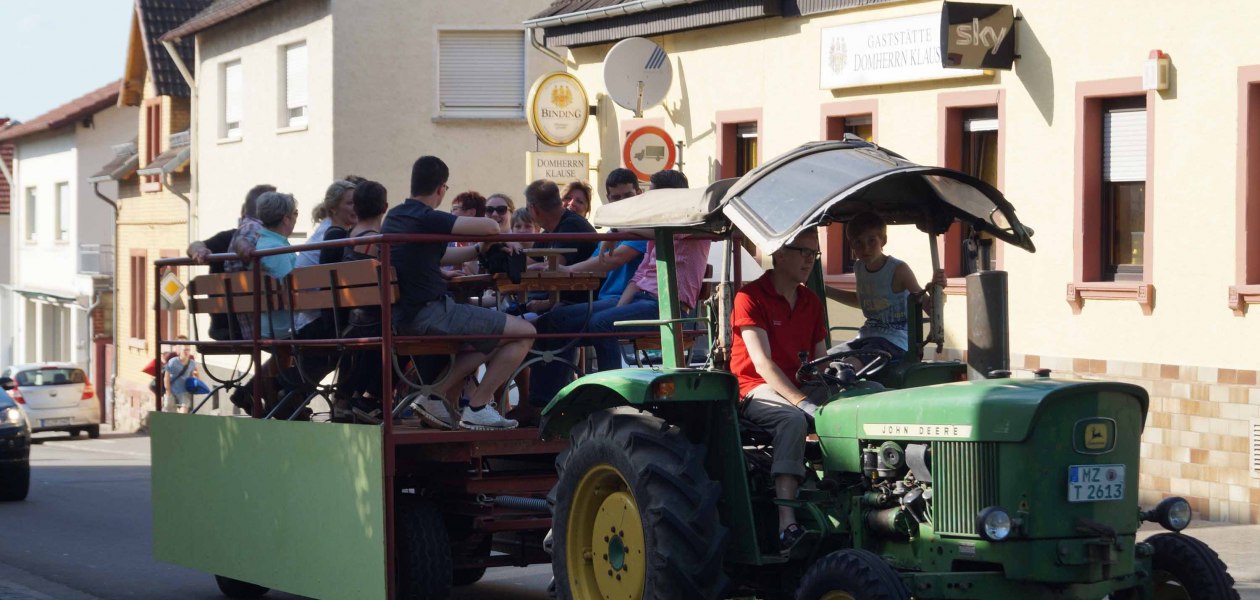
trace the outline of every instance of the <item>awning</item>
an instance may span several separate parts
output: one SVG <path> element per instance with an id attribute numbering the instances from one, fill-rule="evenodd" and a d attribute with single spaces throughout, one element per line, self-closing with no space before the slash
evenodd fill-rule
<path id="1" fill-rule="evenodd" d="M 77 298 L 65 296 L 52 292 L 37 290 L 13 288 L 13 291 L 31 300 L 54 304 L 65 305 L 77 305 Z"/>
<path id="2" fill-rule="evenodd" d="M 189 162 L 191 151 L 189 132 L 185 131 L 170 135 L 170 148 L 156 157 L 149 165 L 137 170 L 138 175 L 166 175 L 180 168 Z"/>
<path id="3" fill-rule="evenodd" d="M 135 173 L 138 166 L 138 155 L 135 141 L 113 146 L 116 155 L 95 174 L 87 178 L 88 183 L 97 183 L 107 181 L 119 181 L 125 179 Z"/>

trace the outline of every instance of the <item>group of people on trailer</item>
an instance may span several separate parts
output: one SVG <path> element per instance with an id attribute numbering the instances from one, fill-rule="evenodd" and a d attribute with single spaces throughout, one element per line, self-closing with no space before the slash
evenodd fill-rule
<path id="1" fill-rule="evenodd" d="M 547 298 L 528 298 L 519 304 L 488 295 L 477 302 L 458 302 L 449 294 L 448 279 L 465 273 L 491 247 L 486 243 L 419 242 L 396 244 L 390 249 L 401 292 L 393 311 L 393 327 L 400 336 L 488 336 L 467 342 L 451 367 L 447 396 L 467 398 L 457 420 L 437 395 L 414 399 L 413 408 L 432 425 L 500 430 L 538 421 L 539 411 L 574 375 L 562 361 L 538 362 L 520 391 L 521 402 L 504 417 L 495 408 L 495 397 L 532 348 L 555 351 L 565 340 L 554 338 L 529 339 L 536 333 L 624 332 L 614 322 L 657 318 L 659 309 L 654 241 L 645 239 L 610 242 L 542 242 L 537 247 L 573 247 L 575 251 L 559 258 L 561 271 L 602 274 L 605 282 L 592 300 L 585 292 L 563 292 L 556 304 Z M 828 353 L 823 301 L 805 286 L 821 250 L 816 230 L 806 230 L 770 256 L 772 268 L 735 294 L 730 368 L 739 380 L 743 417 L 772 432 L 775 487 L 778 498 L 794 498 L 804 472 L 804 441 L 814 412 L 832 393 L 824 386 L 797 381 L 801 353 L 817 358 Z M 518 210 L 509 195 L 465 192 L 453 198 L 451 213 L 438 210 L 450 190 L 448 165 L 435 156 L 422 156 L 413 164 L 409 197 L 389 208 L 386 189 L 378 182 L 352 176 L 332 183 L 313 216 L 318 225 L 306 243 L 382 234 L 428 234 L 486 236 L 509 232 L 596 233 L 586 217 L 591 205 L 591 188 L 576 182 L 561 190 L 553 180 L 535 180 L 524 190 L 525 206 Z M 906 263 L 883 253 L 887 238 L 885 222 L 875 213 L 862 213 L 846 224 L 846 237 L 855 258 L 856 292 L 827 288 L 828 298 L 862 309 L 865 319 L 857 338 L 830 350 L 875 349 L 900 357 L 907 349 L 906 296 L 925 292 Z M 255 250 L 286 246 L 300 216 L 293 196 L 262 184 L 249 191 L 237 227 L 190 246 L 189 256 L 203 263 L 211 253 L 236 253 L 241 259 L 212 264 L 211 271 L 248 270 Z M 333 320 L 316 312 L 274 311 L 263 316 L 261 336 L 322 339 L 359 334 L 379 324 L 380 313 L 358 309 L 349 320 L 352 331 L 334 332 Z M 344 403 L 356 403 L 352 410 L 366 410 L 381 398 L 379 352 L 357 352 L 341 359 L 342 370 L 334 400 L 334 417 Z M 698 307 L 711 241 L 705 237 L 676 238 L 675 256 L 680 305 L 686 314 Z M 376 257 L 379 251 L 371 244 L 266 256 L 259 261 L 265 273 L 281 279 L 296 267 Z M 643 192 L 637 177 L 627 169 L 614 169 L 603 182 L 606 202 L 627 201 Z M 599 370 L 620 368 L 623 358 L 617 337 L 591 337 L 584 344 L 593 347 Z M 779 515 L 782 547 L 787 551 L 804 535 L 790 507 L 780 506 Z M 212 338 L 252 338 L 247 320 L 231 324 L 221 317 L 211 323 Z M 683 188 L 689 184 L 681 171 L 662 171 L 651 177 L 651 188 Z M 271 397 L 283 397 L 283 368 L 267 365 L 262 368 Z M 339 365 L 332 360 L 321 366 L 305 365 L 305 375 L 325 376 Z M 233 402 L 244 407 L 252 403 L 244 386 L 233 393 Z M 465 384 L 484 365 L 480 382 Z M 936 272 L 931 283 L 943 284 L 943 273 Z M 346 369 L 346 360 L 365 362 Z M 563 357 L 572 362 L 577 349 Z"/>

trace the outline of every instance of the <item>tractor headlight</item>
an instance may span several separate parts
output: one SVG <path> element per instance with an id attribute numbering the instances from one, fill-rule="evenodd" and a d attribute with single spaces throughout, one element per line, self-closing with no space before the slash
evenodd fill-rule
<path id="1" fill-rule="evenodd" d="M 1191 520 L 1191 508 L 1188 502 L 1183 498 L 1174 496 L 1163 499 L 1153 510 L 1142 513 L 1143 520 L 1158 522 L 1164 528 L 1173 532 L 1179 532 L 1188 526 Z"/>
<path id="2" fill-rule="evenodd" d="M 988 541 L 1002 541 L 1010 535 L 1013 527 L 1013 521 L 1009 513 L 1004 508 L 997 506 L 990 506 L 980 511 L 976 520 L 977 533 L 984 539 Z"/>

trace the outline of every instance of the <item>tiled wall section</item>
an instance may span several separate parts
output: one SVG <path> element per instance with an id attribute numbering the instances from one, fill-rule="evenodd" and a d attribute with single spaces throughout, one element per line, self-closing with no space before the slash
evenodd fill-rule
<path id="1" fill-rule="evenodd" d="M 1139 501 L 1145 507 L 1152 506 L 1167 495 L 1181 495 L 1191 502 L 1196 518 L 1237 523 L 1260 523 L 1260 480 L 1251 471 L 1250 432 L 1253 419 L 1260 419 L 1260 389 L 1257 371 L 1074 358 L 1065 358 L 1012 354 L 1011 365 L 1017 369 L 1050 368 L 1057 375 L 1128 382 L 1144 387 L 1150 395 L 1151 405 L 1142 441 Z"/>

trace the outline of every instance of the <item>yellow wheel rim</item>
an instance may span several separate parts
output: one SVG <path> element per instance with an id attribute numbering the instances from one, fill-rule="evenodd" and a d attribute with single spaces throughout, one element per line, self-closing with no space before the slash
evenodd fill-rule
<path id="1" fill-rule="evenodd" d="M 854 596 L 853 596 L 847 592 L 839 591 L 830 591 L 823 595 L 820 600 L 855 600 Z"/>
<path id="2" fill-rule="evenodd" d="M 602 598 L 606 600 L 640 600 L 643 596 L 646 573 L 646 550 L 643 526 L 635 500 L 626 481 L 613 466 L 602 464 L 593 468 L 582 477 L 572 499 L 566 533 L 566 565 L 573 597 L 587 599 Z"/>
<path id="3" fill-rule="evenodd" d="M 1169 572 L 1156 570 L 1153 574 L 1154 584 L 1154 596 L 1155 600 L 1190 600 L 1191 597 L 1187 589 Z"/>

